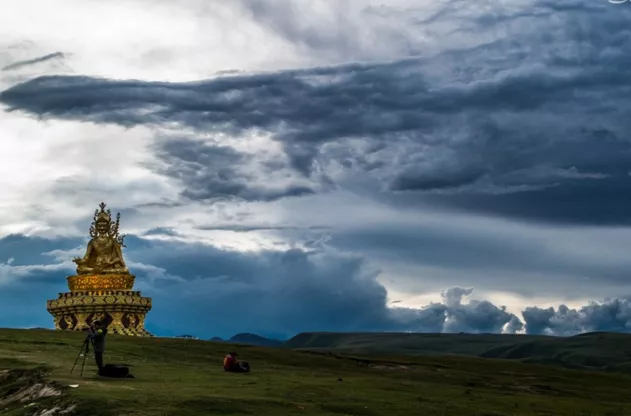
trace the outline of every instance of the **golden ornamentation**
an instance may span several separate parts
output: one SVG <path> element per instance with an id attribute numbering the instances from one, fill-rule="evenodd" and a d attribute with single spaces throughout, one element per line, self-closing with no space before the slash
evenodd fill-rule
<path id="1" fill-rule="evenodd" d="M 125 329 L 125 327 L 123 324 L 122 320 L 124 313 L 122 312 L 110 312 L 110 315 L 112 319 L 109 325 L 109 328 L 113 331 L 120 331 Z"/>
<path id="2" fill-rule="evenodd" d="M 74 328 L 74 324 L 71 316 L 67 315 L 66 315 L 63 317 L 66 328 L 71 330 Z"/>
<path id="3" fill-rule="evenodd" d="M 111 333 L 142 336 L 151 336 L 144 328 L 144 317 L 150 311 L 152 306 L 150 298 L 141 297 L 139 292 L 127 292 L 123 294 L 117 294 L 114 290 L 98 295 L 79 295 L 67 299 L 66 305 L 57 299 L 47 301 L 47 309 L 55 318 L 55 329 L 78 330 L 97 319 L 106 323 L 111 329 Z M 129 296 L 133 299 L 132 303 L 124 302 Z M 63 298 L 67 293 L 60 293 L 58 297 Z M 114 302 L 106 303 L 105 298 Z M 60 324 L 63 318 L 65 325 Z"/>
<path id="4" fill-rule="evenodd" d="M 122 254 L 124 236 L 119 235 L 119 227 L 120 213 L 116 217 L 116 221 L 112 222 L 110 210 L 105 211 L 106 203 L 100 203 L 100 211 L 96 210 L 90 230 L 91 239 L 83 258 L 77 258 L 73 260 L 77 265 L 77 275 L 67 277 L 70 292 L 60 293 L 57 299 L 47 300 L 47 310 L 54 318 L 55 330 L 82 330 L 97 319 L 105 323 L 110 329 L 110 333 L 137 336 L 153 336 L 144 329 L 145 316 L 152 308 L 151 298 L 142 297 L 140 292 L 132 290 L 135 278 L 128 270 Z"/>
<path id="5" fill-rule="evenodd" d="M 87 321 L 87 317 L 88 313 L 84 312 L 78 312 L 74 314 L 77 320 L 77 324 L 75 328 L 73 329 L 78 330 L 83 330 L 88 328 L 89 327 L 86 321 Z"/>
<path id="6" fill-rule="evenodd" d="M 115 290 L 131 290 L 133 287 L 135 276 L 128 274 L 103 274 L 99 275 L 79 275 L 71 276 L 67 277 L 69 289 L 73 292 L 82 291 Z"/>
<path id="7" fill-rule="evenodd" d="M 105 313 L 101 312 L 98 312 L 94 314 L 92 318 L 92 322 L 97 321 L 102 321 L 106 320 L 107 316 Z"/>

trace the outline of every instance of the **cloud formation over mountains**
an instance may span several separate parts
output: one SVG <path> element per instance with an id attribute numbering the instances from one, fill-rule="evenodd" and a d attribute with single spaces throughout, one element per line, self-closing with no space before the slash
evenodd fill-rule
<path id="1" fill-rule="evenodd" d="M 587 331 L 611 330 L 626 331 L 631 325 L 630 300 L 618 298 L 588 305 L 577 310 L 561 305 L 557 310 L 528 307 L 523 311 L 524 322 L 505 308 L 483 300 L 463 300 L 473 294 L 473 289 L 455 287 L 443 290 L 441 302 L 432 303 L 420 309 L 389 306 L 386 289 L 376 280 L 380 271 L 371 269 L 361 257 L 340 254 L 329 249 L 272 251 L 255 254 L 226 251 L 199 244 L 183 244 L 129 236 L 128 262 L 137 276 L 137 287 L 154 300 L 154 310 L 150 312 L 148 325 L 163 334 L 195 333 L 208 338 L 215 335 L 230 336 L 235 332 L 252 332 L 285 339 L 303 331 L 387 331 L 495 333 L 516 333 L 525 331 L 531 334 L 570 335 Z M 15 321 L 24 326 L 33 325 L 45 326 L 49 318 L 43 307 L 46 300 L 65 290 L 65 280 L 60 275 L 72 273 L 74 267 L 70 259 L 81 250 L 81 239 L 50 240 L 16 235 L 0 238 L 0 256 L 13 259 L 0 266 L 0 298 L 5 306 L 15 309 L 15 315 L 0 317 L 0 326 Z M 43 305 L 39 308 L 24 309 L 23 304 Z M 17 282 L 4 279 L 8 275 L 17 278 Z"/>
<path id="2" fill-rule="evenodd" d="M 526 325 L 526 333 L 533 334 L 570 335 L 586 332 L 602 331 L 613 332 L 628 332 L 631 328 L 631 301 L 628 297 L 622 298 L 617 297 L 598 302 L 592 302 L 577 309 L 561 305 L 557 308 L 550 308 L 528 307 L 522 312 Z"/>

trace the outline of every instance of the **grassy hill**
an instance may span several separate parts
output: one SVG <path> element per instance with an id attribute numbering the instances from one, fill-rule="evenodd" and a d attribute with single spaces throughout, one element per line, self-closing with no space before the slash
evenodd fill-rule
<path id="1" fill-rule="evenodd" d="M 365 355 L 400 355 L 417 356 L 440 355 L 463 355 L 487 358 L 519 360 L 527 362 L 558 365 L 570 368 L 592 369 L 631 372 L 631 335 L 616 333 L 595 333 L 583 334 L 571 337 L 559 337 L 524 335 L 488 334 L 431 334 L 409 333 L 302 333 L 287 341 L 286 345 L 296 350 L 329 351 L 346 354 Z"/>
<path id="2" fill-rule="evenodd" d="M 507 345 L 512 345 L 524 342 L 550 338 L 543 336 L 534 336 L 495 334 L 447 334 L 435 333 L 431 334 L 417 333 L 337 333 L 318 332 L 299 334 L 287 341 L 286 345 L 292 349 L 331 350 L 342 351 L 350 353 L 362 354 L 434 355 L 455 354 L 479 356 L 492 348 Z"/>
<path id="3" fill-rule="evenodd" d="M 88 361 L 84 378 L 69 372 L 84 339 L 83 334 L 40 330 L 0 329 L 0 413 L 11 415 L 54 415 L 43 411 L 56 407 L 60 410 L 72 409 L 67 415 L 271 415 L 429 415 L 490 416 L 513 415 L 631 415 L 631 377 L 623 374 L 579 371 L 513 361 L 460 356 L 403 356 L 397 352 L 389 356 L 366 358 L 324 354 L 195 340 L 108 336 L 106 361 L 130 364 L 136 379 L 104 379 L 96 376 L 92 360 Z M 252 363 L 253 372 L 247 375 L 224 373 L 221 367 L 222 358 L 228 349 L 236 349 L 242 358 Z M 24 395 L 24 402 L 14 401 Z"/>

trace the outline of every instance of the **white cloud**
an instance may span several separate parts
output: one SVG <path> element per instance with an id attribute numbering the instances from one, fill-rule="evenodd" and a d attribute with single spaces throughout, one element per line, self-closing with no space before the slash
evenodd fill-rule
<path id="1" fill-rule="evenodd" d="M 58 271 L 63 274 L 68 268 L 71 263 L 48 264 L 44 265 L 36 265 L 14 266 L 9 263 L 4 263 L 0 262 L 0 288 L 4 285 L 13 284 L 18 280 L 26 277 L 34 273 L 41 272 L 45 272 Z"/>
<path id="2" fill-rule="evenodd" d="M 26 59 L 53 52 L 60 51 L 67 55 L 67 63 L 74 73 L 105 77 L 179 81 L 190 80 L 211 76 L 218 71 L 234 69 L 243 70 L 256 70 L 291 66 L 304 62 L 289 42 L 273 35 L 243 15 L 243 10 L 231 2 L 187 0 L 176 2 L 120 1 L 102 2 L 94 0 L 77 0 L 40 2 L 36 0 L 6 0 L 0 7 L 0 37 L 6 45 L 21 45 L 26 51 L 14 53 L 16 59 Z"/>

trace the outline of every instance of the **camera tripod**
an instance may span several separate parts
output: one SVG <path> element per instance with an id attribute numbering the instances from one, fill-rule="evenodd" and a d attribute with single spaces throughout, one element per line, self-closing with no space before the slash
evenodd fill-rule
<path id="1" fill-rule="evenodd" d="M 83 356 L 80 375 L 83 377 L 83 374 L 86 358 L 90 351 L 90 347 L 91 343 L 93 348 L 94 346 L 93 341 L 91 338 L 87 337 L 86 338 L 83 343 L 75 361 L 70 371 L 71 375 L 76 365 L 79 360 L 79 358 Z"/>

